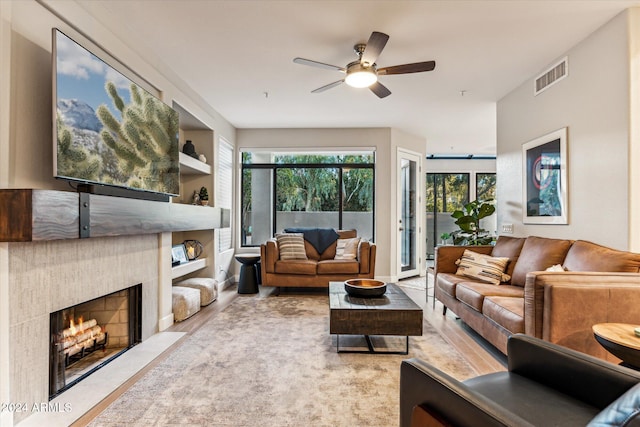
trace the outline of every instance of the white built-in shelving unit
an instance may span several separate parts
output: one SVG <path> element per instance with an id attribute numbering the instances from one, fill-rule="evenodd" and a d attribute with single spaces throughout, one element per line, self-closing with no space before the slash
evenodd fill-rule
<path id="1" fill-rule="evenodd" d="M 173 203 L 191 204 L 194 192 L 198 192 L 202 186 L 207 188 L 209 196 L 209 204 L 213 205 L 214 176 L 213 169 L 214 160 L 215 134 L 214 130 L 202 122 L 181 106 L 174 103 L 174 107 L 180 112 L 180 119 L 180 197 L 174 198 Z M 179 279 L 185 276 L 215 277 L 214 272 L 214 229 L 197 230 L 172 233 L 172 244 L 179 244 L 186 240 L 198 240 L 203 246 L 202 255 L 197 259 L 172 268 L 172 279 Z M 195 147 L 196 154 L 206 156 L 206 163 L 181 152 L 186 140 L 191 140 Z M 212 209 L 207 206 L 199 206 L 199 209 Z"/>
<path id="2" fill-rule="evenodd" d="M 180 264 L 176 266 L 172 267 L 172 279 L 176 279 L 191 273 L 204 269 L 207 265 L 207 258 L 200 258 L 195 260 Z"/>

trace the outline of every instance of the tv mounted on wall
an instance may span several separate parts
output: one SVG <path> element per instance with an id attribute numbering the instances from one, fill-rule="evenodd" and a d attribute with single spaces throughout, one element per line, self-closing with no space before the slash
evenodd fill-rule
<path id="1" fill-rule="evenodd" d="M 53 32 L 53 47 L 54 177 L 78 183 L 78 190 L 138 198 L 166 200 L 179 194 L 179 116 L 177 112 L 88 50 L 54 27 Z"/>

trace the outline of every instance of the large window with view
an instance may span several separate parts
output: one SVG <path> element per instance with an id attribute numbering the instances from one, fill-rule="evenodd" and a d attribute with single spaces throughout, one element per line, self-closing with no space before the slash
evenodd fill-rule
<path id="1" fill-rule="evenodd" d="M 475 194 L 474 200 L 484 201 L 495 200 L 496 196 L 496 173 L 487 173 L 475 172 L 475 181 L 470 181 L 471 173 L 426 173 L 426 180 L 427 251 L 427 259 L 433 259 L 436 246 L 442 242 L 441 235 L 459 229 L 451 215 L 454 211 L 462 209 L 464 205 L 470 202 L 470 194 Z M 496 215 L 492 216 L 481 220 L 481 227 L 490 231 L 495 230 Z M 452 243 L 449 239 L 446 243 Z"/>
<path id="2" fill-rule="evenodd" d="M 435 246 L 440 242 L 440 236 L 444 233 L 449 233 L 457 228 L 451 215 L 456 210 L 469 203 L 470 189 L 469 181 L 470 177 L 470 173 L 426 173 L 426 200 L 427 244 L 427 258 L 432 259 L 435 252 Z"/>
<path id="3" fill-rule="evenodd" d="M 241 236 L 241 246 L 257 246 L 274 235 L 288 228 L 309 227 L 345 229 L 356 229 L 362 238 L 374 241 L 374 185 L 375 163 L 374 151 L 333 154 L 319 153 L 287 153 L 252 151 L 242 153 Z"/>
<path id="4" fill-rule="evenodd" d="M 476 173 L 476 200 L 485 201 L 491 200 L 495 200 L 496 196 L 496 173 Z"/>

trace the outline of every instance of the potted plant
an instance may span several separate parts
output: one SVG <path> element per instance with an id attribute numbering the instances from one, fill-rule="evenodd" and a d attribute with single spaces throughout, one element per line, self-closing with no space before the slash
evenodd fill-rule
<path id="1" fill-rule="evenodd" d="M 480 201 L 476 200 L 466 204 L 463 209 L 454 211 L 451 216 L 456 219 L 455 223 L 460 229 L 452 232 L 453 241 L 454 245 L 488 245 L 493 241 L 494 237 L 490 235 L 490 232 L 480 227 L 480 220 L 489 216 L 495 212 L 495 207 L 493 204 L 493 198 L 485 201 Z"/>
<path id="2" fill-rule="evenodd" d="M 207 188 L 203 186 L 200 190 L 199 192 L 199 196 L 201 205 L 206 206 L 207 206 L 209 202 L 208 199 L 208 192 Z"/>
<path id="3" fill-rule="evenodd" d="M 448 241 L 452 236 L 452 234 L 450 233 L 443 233 L 440 235 L 441 241 L 441 245 L 445 245 L 449 242 Z"/>

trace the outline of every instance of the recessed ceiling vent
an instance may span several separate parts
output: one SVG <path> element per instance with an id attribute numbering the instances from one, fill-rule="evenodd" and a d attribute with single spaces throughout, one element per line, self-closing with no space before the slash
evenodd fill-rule
<path id="1" fill-rule="evenodd" d="M 564 58 L 539 75 L 534 82 L 534 95 L 537 95 L 555 84 L 565 78 L 568 74 L 568 57 L 564 57 Z"/>

